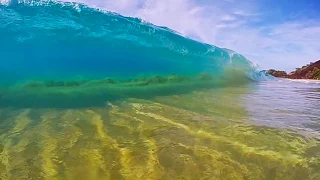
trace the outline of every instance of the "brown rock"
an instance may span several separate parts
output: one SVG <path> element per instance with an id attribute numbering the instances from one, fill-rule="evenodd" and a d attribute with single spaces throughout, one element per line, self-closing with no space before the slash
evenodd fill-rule
<path id="1" fill-rule="evenodd" d="M 320 81 L 320 60 L 317 61 L 309 64 L 300 68 L 296 68 L 296 70 L 288 74 L 284 71 L 280 71 L 272 69 L 268 71 L 269 74 L 273 76 L 282 78 L 299 79 L 319 79 Z"/>
<path id="2" fill-rule="evenodd" d="M 267 71 L 267 73 L 273 76 L 283 78 L 287 78 L 288 76 L 288 74 L 284 71 L 280 71 L 272 69 L 271 69 Z"/>

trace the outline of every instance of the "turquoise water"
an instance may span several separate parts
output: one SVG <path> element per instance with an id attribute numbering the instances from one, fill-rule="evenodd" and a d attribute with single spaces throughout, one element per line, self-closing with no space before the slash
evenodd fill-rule
<path id="1" fill-rule="evenodd" d="M 36 1 L 31 3 L 8 6 L 1 5 L 1 21 L 0 32 L 2 36 L 1 45 L 1 58 L 7 61 L 1 61 L 1 73 L 8 78 L 7 82 L 27 80 L 74 80 L 96 78 L 131 78 L 139 76 L 160 75 L 167 75 L 176 74 L 190 76 L 206 73 L 214 75 L 222 75 L 225 67 L 233 64 L 239 69 L 250 72 L 254 70 L 250 62 L 240 55 L 228 50 L 194 41 L 177 34 L 168 28 L 158 27 L 136 18 L 129 18 L 113 13 L 90 8 L 84 5 L 72 3 L 61 3 L 49 1 Z"/>
<path id="2" fill-rule="evenodd" d="M 1 22 L 0 29 L 1 39 L 0 46 L 1 52 L 0 73 L 2 77 L 0 81 L 2 107 L 79 107 L 104 105 L 105 101 L 130 97 L 143 97 L 147 98 L 157 95 L 163 95 L 189 92 L 195 89 L 241 84 L 247 81 L 257 81 L 266 76 L 257 70 L 255 66 L 241 55 L 229 50 L 202 43 L 186 38 L 167 28 L 155 26 L 140 19 L 126 17 L 113 13 L 91 8 L 81 4 L 56 2 L 52 1 L 34 1 L 27 3 L 12 3 L 0 5 L 1 12 L 0 17 Z"/>
<path id="3" fill-rule="evenodd" d="M 319 104 L 320 94 L 320 81 L 292 81 L 273 78 L 260 71 L 253 63 L 234 51 L 191 40 L 165 27 L 159 27 L 137 18 L 131 18 L 89 7 L 82 4 L 47 1 L 5 2 L 1 1 L 0 12 L 0 179 L 85 179 L 155 179 L 231 179 L 274 179 L 289 180 L 320 179 L 320 118 Z"/>

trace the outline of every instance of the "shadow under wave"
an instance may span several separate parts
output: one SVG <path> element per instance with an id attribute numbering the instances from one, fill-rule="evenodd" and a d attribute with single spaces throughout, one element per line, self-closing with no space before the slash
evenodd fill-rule
<path id="1" fill-rule="evenodd" d="M 122 82 L 109 79 L 78 82 L 75 81 L 71 82 L 65 81 L 67 82 L 30 82 L 0 91 L 0 108 L 65 108 L 67 109 L 93 107 L 102 107 L 106 106 L 108 102 L 113 101 L 124 100 L 129 98 L 150 99 L 159 96 L 163 96 L 189 93 L 196 90 L 215 88 L 219 88 L 244 85 L 250 82 L 249 80 L 239 76 L 219 78 L 213 78 L 209 76 L 202 75 L 194 79 L 189 79 L 185 77 L 172 76 L 170 77 L 161 77 L 157 76 L 149 78 L 134 79 Z"/>

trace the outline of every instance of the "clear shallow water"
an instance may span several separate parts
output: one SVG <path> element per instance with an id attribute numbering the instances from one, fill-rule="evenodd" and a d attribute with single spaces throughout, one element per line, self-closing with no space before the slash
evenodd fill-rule
<path id="1" fill-rule="evenodd" d="M 252 93 L 249 93 L 245 99 L 248 103 L 247 107 L 252 120 L 256 124 L 266 125 L 281 128 L 287 128 L 296 130 L 305 133 L 309 135 L 313 135 L 319 138 L 320 128 L 319 130 L 320 120 L 320 81 L 306 80 L 291 80 L 279 79 L 281 80 L 261 82 Z"/>
<path id="2" fill-rule="evenodd" d="M 0 179 L 163 179 L 298 179 L 320 179 L 319 104 L 319 82 L 296 82 L 284 80 L 275 80 L 261 72 L 246 59 L 233 51 L 194 41 L 179 35 L 167 28 L 154 26 L 139 19 L 124 17 L 120 15 L 91 8 L 80 4 L 49 1 L 35 1 L 4 3 L 0 4 L 0 148 Z"/>
<path id="3" fill-rule="evenodd" d="M 289 179 L 319 179 L 320 158 L 319 123 L 319 111 L 314 101 L 307 99 L 311 92 L 316 100 L 319 96 L 317 92 L 318 85 L 313 84 L 269 81 L 262 83 L 230 87 L 197 90 L 189 93 L 153 97 L 148 99 L 142 98 L 130 98 L 105 102 L 105 106 L 101 107 L 71 108 L 2 108 L 0 112 L 0 178 L 5 179 Z M 283 87 L 280 91 L 288 96 L 280 95 L 279 86 Z"/>

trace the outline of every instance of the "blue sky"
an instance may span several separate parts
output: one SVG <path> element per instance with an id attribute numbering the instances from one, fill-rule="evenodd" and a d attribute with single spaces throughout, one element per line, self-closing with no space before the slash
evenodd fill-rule
<path id="1" fill-rule="evenodd" d="M 236 51 L 245 56 L 250 60 L 259 64 L 262 69 L 275 68 L 290 71 L 295 68 L 320 59 L 320 0 L 217 0 L 76 0 L 76 1 L 125 15 L 139 17 L 154 24 L 162 26 L 166 26 L 194 39 L 222 47 L 228 48 Z"/>

